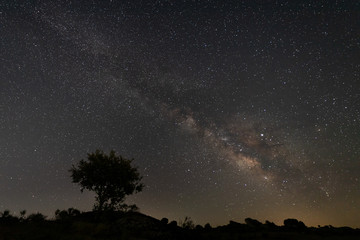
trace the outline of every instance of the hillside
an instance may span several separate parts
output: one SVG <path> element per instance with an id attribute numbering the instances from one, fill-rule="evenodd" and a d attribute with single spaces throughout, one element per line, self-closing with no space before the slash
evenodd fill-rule
<path id="1" fill-rule="evenodd" d="M 166 239 L 173 240 L 182 239 L 195 239 L 199 240 L 212 239 L 236 240 L 241 239 L 314 239 L 312 240 L 321 239 L 360 239 L 360 229 L 354 229 L 345 227 L 341 228 L 335 228 L 331 226 L 327 226 L 318 228 L 308 228 L 301 222 L 294 219 L 289 219 L 284 222 L 284 226 L 277 226 L 271 222 L 261 223 L 256 220 L 249 218 L 245 219 L 246 225 L 232 221 L 227 225 L 221 226 L 214 228 L 208 224 L 204 226 L 196 225 L 188 218 L 178 225 L 175 221 L 169 223 L 167 219 L 159 220 L 138 212 L 110 212 L 104 213 L 86 212 L 82 213 L 70 209 L 67 211 L 58 211 L 55 220 L 47 220 L 40 214 L 33 214 L 26 218 L 19 218 L 7 215 L 0 218 L 0 240 L 11 239 L 18 240 L 29 239 L 27 240 L 43 239 L 66 240 L 64 239 L 81 240 L 105 239 L 110 240 L 115 239 L 119 240 L 126 239 L 140 240 L 151 239 L 157 240 Z"/>

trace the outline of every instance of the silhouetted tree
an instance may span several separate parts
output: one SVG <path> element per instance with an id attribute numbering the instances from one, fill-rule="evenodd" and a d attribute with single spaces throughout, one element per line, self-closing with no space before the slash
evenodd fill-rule
<path id="1" fill-rule="evenodd" d="M 1 218 L 7 218 L 11 217 L 10 210 L 4 210 L 3 214 L 2 212 L 1 214 Z"/>
<path id="2" fill-rule="evenodd" d="M 207 223 L 207 225 L 206 223 L 204 227 L 207 231 L 208 230 L 212 228 L 210 224 L 211 223 Z"/>
<path id="3" fill-rule="evenodd" d="M 195 226 L 195 229 L 199 231 L 199 230 L 203 230 L 204 228 L 204 227 L 198 224 L 198 225 Z"/>
<path id="4" fill-rule="evenodd" d="M 72 208 L 67 209 L 69 210 L 62 210 L 62 211 L 58 209 L 55 212 L 55 218 L 58 220 L 65 220 L 69 219 L 73 217 L 79 216 L 81 212 L 79 210 Z"/>
<path id="5" fill-rule="evenodd" d="M 160 220 L 161 224 L 166 225 L 168 224 L 169 220 L 167 218 L 163 218 Z"/>
<path id="6" fill-rule="evenodd" d="M 259 227 L 263 224 L 262 223 L 255 219 L 250 218 L 246 218 L 245 221 L 246 224 L 251 227 Z"/>
<path id="7" fill-rule="evenodd" d="M 21 217 L 25 217 L 26 213 L 26 210 L 21 210 L 20 213 Z"/>
<path id="8" fill-rule="evenodd" d="M 34 222 L 41 222 L 45 221 L 46 218 L 47 217 L 40 213 L 32 213 L 34 214 L 30 214 L 27 218 L 27 221 Z"/>
<path id="9" fill-rule="evenodd" d="M 74 164 L 70 170 L 73 183 L 78 183 L 81 187 L 81 192 L 85 189 L 96 192 L 96 202 L 93 209 L 99 211 L 109 210 L 126 209 L 134 207 L 123 204 L 126 196 L 142 191 L 143 185 L 141 182 L 142 177 L 140 175 L 137 168 L 131 166 L 132 160 L 129 160 L 116 155 L 114 151 L 111 151 L 109 155 L 104 154 L 102 150 L 97 150 L 93 153 L 88 154 L 87 161 L 81 160 L 76 167 Z"/>
<path id="10" fill-rule="evenodd" d="M 195 225 L 193 221 L 190 217 L 186 216 L 184 220 L 185 221 L 180 221 L 180 226 L 185 229 L 194 229 L 195 227 Z"/>
<path id="11" fill-rule="evenodd" d="M 0 213 L 1 217 L 0 218 L 0 222 L 7 223 L 13 223 L 18 221 L 19 219 L 17 217 L 13 216 L 10 214 L 10 210 L 4 210 L 4 212 Z"/>
<path id="12" fill-rule="evenodd" d="M 177 225 L 177 222 L 176 221 L 172 221 L 169 223 L 169 227 L 172 229 L 176 229 Z"/>
<path id="13" fill-rule="evenodd" d="M 21 210 L 20 213 L 20 221 L 24 221 L 25 220 L 26 210 Z"/>
<path id="14" fill-rule="evenodd" d="M 276 229 L 278 226 L 274 223 L 267 220 L 265 222 L 265 226 L 268 228 L 272 229 Z"/>
<path id="15" fill-rule="evenodd" d="M 306 228 L 305 224 L 301 221 L 299 221 L 296 219 L 287 219 L 285 220 L 284 221 L 284 226 L 289 228 L 300 229 L 304 229 Z"/>

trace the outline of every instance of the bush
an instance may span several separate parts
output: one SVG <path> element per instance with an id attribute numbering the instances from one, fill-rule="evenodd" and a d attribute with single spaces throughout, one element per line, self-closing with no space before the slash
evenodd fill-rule
<path id="1" fill-rule="evenodd" d="M 42 215 L 44 214 L 38 213 L 32 213 L 34 214 L 30 214 L 27 218 L 27 221 L 34 222 L 42 222 L 46 220 L 46 216 Z"/>
<path id="2" fill-rule="evenodd" d="M 195 227 L 195 225 L 191 218 L 186 216 L 183 222 L 180 222 L 180 226 L 185 229 L 194 229 Z"/>

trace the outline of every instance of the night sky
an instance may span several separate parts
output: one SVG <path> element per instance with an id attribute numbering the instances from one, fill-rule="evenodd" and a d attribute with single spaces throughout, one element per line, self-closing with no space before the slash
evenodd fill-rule
<path id="1" fill-rule="evenodd" d="M 142 193 L 129 197 L 127 203 L 137 203 L 141 212 L 160 219 L 179 220 L 188 215 L 198 224 L 224 225 L 230 220 L 241 222 L 247 217 L 280 223 L 287 218 L 295 218 L 310 226 L 324 225 L 360 227 L 360 2 L 355 0 L 305 1 L 252 1 L 142 0 L 124 1 L 12 1 L 1 0 L 0 5 L 0 211 L 10 209 L 15 215 L 25 208 L 29 213 L 38 211 L 52 218 L 56 209 L 74 207 L 84 211 L 92 210 L 94 195 L 88 192 L 81 194 L 79 186 L 71 183 L 69 168 L 81 159 L 86 159 L 88 153 L 100 148 L 107 152 L 113 149 L 125 158 L 134 158 L 146 186 Z"/>

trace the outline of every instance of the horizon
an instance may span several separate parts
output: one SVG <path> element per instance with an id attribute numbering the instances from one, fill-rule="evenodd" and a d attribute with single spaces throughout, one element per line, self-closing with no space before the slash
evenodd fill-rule
<path id="1" fill-rule="evenodd" d="M 198 223 L 190 216 L 184 216 L 183 218 L 177 219 L 173 219 L 165 217 L 155 217 L 149 214 L 147 214 L 141 211 L 142 210 L 136 210 L 138 211 L 133 211 L 153 218 L 154 218 L 160 221 L 160 220 L 164 218 L 168 219 L 169 222 L 174 221 L 176 221 L 178 225 L 183 221 L 186 217 L 193 221 L 194 225 L 199 225 L 204 226 L 209 223 L 211 227 L 214 228 L 228 225 L 230 222 L 234 222 L 246 225 L 245 219 L 248 218 L 259 221 L 262 224 L 266 224 L 267 221 L 271 223 L 273 223 L 277 226 L 284 226 L 284 221 L 288 219 L 294 219 L 304 223 L 307 228 L 312 228 L 331 227 L 338 228 L 345 227 L 349 227 L 353 229 L 360 229 L 360 227 L 349 226 L 345 225 L 338 225 L 338 226 L 330 224 L 320 225 L 321 224 L 309 225 L 307 224 L 303 221 L 302 220 L 295 217 L 289 217 L 284 219 L 280 222 L 272 221 L 268 219 L 263 220 L 250 217 L 247 217 L 242 220 L 238 220 L 230 219 L 227 223 L 219 224 L 213 224 L 209 222 Z M 43 215 L 48 221 L 52 221 L 56 220 L 56 216 L 55 211 L 58 210 L 62 211 L 63 210 L 68 210 L 66 209 L 56 209 L 53 214 L 51 214 L 47 215 L 40 212 L 39 211 L 31 212 L 26 211 L 25 216 L 25 218 L 30 215 L 39 213 Z M 20 217 L 20 211 L 12 211 L 9 209 L 4 208 L 6 209 L 4 210 L 9 210 L 11 215 L 16 217 Z M 86 211 L 80 211 L 80 213 L 83 213 L 94 212 L 94 210 L 90 210 Z M 76 210 L 80 210 L 75 208 L 74 208 Z M 25 210 L 27 209 L 22 209 Z"/>
<path id="2" fill-rule="evenodd" d="M 345 227 L 349 227 L 355 229 L 360 229 L 360 226 L 337 225 L 330 224 L 317 224 L 315 221 L 312 225 L 308 224 L 300 218 L 298 218 L 295 216 L 285 218 L 281 220 L 272 220 L 269 218 L 264 219 L 260 219 L 249 216 L 245 217 L 242 219 L 236 218 L 238 219 L 230 219 L 226 222 L 220 223 L 214 223 L 207 221 L 198 222 L 193 217 L 185 215 L 177 219 L 166 216 L 155 216 L 148 213 L 144 212 L 139 209 L 138 211 L 134 211 L 160 220 L 163 218 L 167 218 L 170 222 L 175 220 L 178 224 L 186 218 L 184 217 L 190 217 L 191 220 L 193 220 L 194 224 L 203 226 L 208 223 L 213 227 L 225 226 L 231 221 L 238 222 L 236 223 L 246 224 L 245 221 L 246 218 L 249 218 L 257 220 L 263 224 L 267 221 L 271 222 L 279 226 L 284 226 L 284 220 L 289 219 L 295 219 L 304 223 L 306 227 L 316 227 L 314 228 L 330 226 L 337 228 Z M 66 210 L 73 207 L 61 209 L 56 209 L 52 212 L 49 212 L 49 214 L 45 214 L 39 211 L 28 211 L 25 209 L 21 209 L 26 211 L 25 216 L 35 213 L 40 213 L 45 216 L 47 220 L 55 220 L 56 215 L 55 214 L 55 210 Z M 4 208 L 4 210 L 9 210 L 11 215 L 19 217 L 21 210 L 17 211 L 13 211 L 10 209 Z M 73 208 L 79 210 L 83 213 L 88 212 L 94 212 L 90 209 L 84 210 Z"/>

